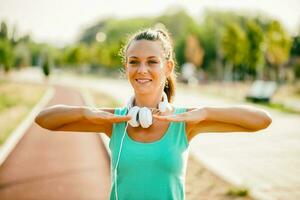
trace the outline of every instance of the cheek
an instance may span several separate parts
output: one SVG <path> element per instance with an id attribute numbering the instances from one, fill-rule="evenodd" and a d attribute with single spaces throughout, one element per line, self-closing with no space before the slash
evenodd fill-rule
<path id="1" fill-rule="evenodd" d="M 165 74 L 163 70 L 160 70 L 155 73 L 155 78 L 157 81 L 159 85 L 164 84 L 166 79 L 166 78 Z"/>
<path id="2" fill-rule="evenodd" d="M 127 75 L 125 76 L 129 78 L 130 77 L 134 74 L 134 70 L 132 68 L 128 67 L 126 68 L 125 69 L 125 74 Z"/>

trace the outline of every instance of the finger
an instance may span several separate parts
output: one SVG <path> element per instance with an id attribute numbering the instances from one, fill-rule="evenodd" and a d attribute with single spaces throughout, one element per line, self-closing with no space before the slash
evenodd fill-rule
<path id="1" fill-rule="evenodd" d="M 171 115 L 165 116 L 153 115 L 154 118 L 161 121 L 167 121 L 172 122 L 170 121 L 177 122 L 183 121 L 185 120 L 183 116 L 181 115 Z"/>
<path id="2" fill-rule="evenodd" d="M 109 121 L 110 121 L 114 123 L 122 122 L 127 121 L 129 121 L 131 118 L 132 117 L 128 115 L 124 116 L 119 116 L 115 115 L 111 117 Z"/>

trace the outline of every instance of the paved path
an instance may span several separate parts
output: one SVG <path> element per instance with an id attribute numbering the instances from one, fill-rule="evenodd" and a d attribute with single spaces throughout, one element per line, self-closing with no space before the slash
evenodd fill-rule
<path id="1" fill-rule="evenodd" d="M 300 133 L 299 129 L 300 115 L 287 114 L 267 109 L 272 116 L 273 122 L 267 129 L 252 133 L 211 133 L 199 135 L 191 142 L 191 153 L 195 155 L 201 162 L 217 174 L 229 181 L 233 183 L 246 185 L 255 198 L 265 200 L 300 200 Z M 117 98 L 122 102 L 125 102 L 132 92 L 127 81 L 121 80 L 104 79 L 94 80 L 77 80 L 65 77 L 61 78 L 56 77 L 52 80 L 67 85 L 78 85 L 84 88 L 89 87 L 109 94 Z M 198 94 L 185 89 L 178 89 L 177 91 L 175 104 L 186 106 L 202 106 L 206 105 L 223 106 L 242 104 L 247 104 L 243 102 L 231 102 L 202 95 L 200 90 Z"/>
<path id="2" fill-rule="evenodd" d="M 105 200 L 109 198 L 110 184 L 109 157 L 98 134 L 89 133 L 53 132 L 43 129 L 34 123 L 27 131 L 19 143 L 0 168 L 0 199 L 3 200 L 41 199 L 45 200 L 50 199 L 75 200 L 84 200 L 89 199 Z M 56 86 L 56 91 L 54 97 L 47 106 L 58 104 L 83 105 L 83 99 L 77 91 L 71 88 Z"/>

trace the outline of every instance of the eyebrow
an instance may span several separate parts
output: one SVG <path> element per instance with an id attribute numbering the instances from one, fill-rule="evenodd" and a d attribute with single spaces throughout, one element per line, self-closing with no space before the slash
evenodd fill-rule
<path id="1" fill-rule="evenodd" d="M 148 59 L 153 58 L 159 58 L 156 56 L 151 56 L 147 57 Z M 139 58 L 135 56 L 131 56 L 128 58 L 133 58 L 137 59 Z"/>

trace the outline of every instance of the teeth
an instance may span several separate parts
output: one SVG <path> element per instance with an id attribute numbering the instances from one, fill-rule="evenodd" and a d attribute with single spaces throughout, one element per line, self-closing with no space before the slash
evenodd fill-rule
<path id="1" fill-rule="evenodd" d="M 150 82 L 150 80 L 146 79 L 137 79 L 137 82 L 142 83 Z"/>

